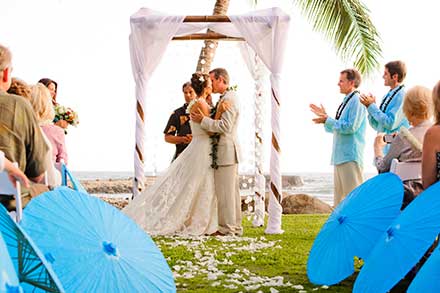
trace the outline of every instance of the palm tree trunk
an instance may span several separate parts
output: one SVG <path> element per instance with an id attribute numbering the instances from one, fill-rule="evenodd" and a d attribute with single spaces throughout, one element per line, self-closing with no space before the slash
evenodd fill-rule
<path id="1" fill-rule="evenodd" d="M 204 72 L 205 73 L 209 72 L 213 60 L 215 55 L 216 49 L 218 45 L 218 41 L 210 40 L 205 40 L 204 45 L 201 50 L 197 64 L 196 71 Z M 213 15 L 226 15 L 229 5 L 229 0 L 216 0 L 214 8 Z M 212 32 L 209 28 L 207 32 Z"/>

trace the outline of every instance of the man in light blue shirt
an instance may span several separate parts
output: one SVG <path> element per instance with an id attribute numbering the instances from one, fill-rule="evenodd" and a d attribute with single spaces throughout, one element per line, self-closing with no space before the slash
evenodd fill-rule
<path id="1" fill-rule="evenodd" d="M 363 182 L 363 157 L 365 142 L 366 118 L 366 110 L 360 102 L 360 95 L 357 89 L 361 81 L 361 75 L 356 69 L 346 69 L 341 72 L 338 84 L 341 93 L 345 95 L 344 99 L 338 108 L 335 119 L 328 116 L 323 106 L 310 105 L 311 110 L 317 117 L 312 120 L 317 124 L 324 123 L 325 130 L 333 134 L 333 146 L 331 162 L 334 167 L 334 207 L 336 207 L 345 197 L 349 193 Z"/>
<path id="2" fill-rule="evenodd" d="M 405 91 L 404 85 L 402 83 L 406 75 L 406 66 L 404 62 L 400 61 L 391 61 L 385 65 L 383 77 L 384 81 L 384 85 L 390 87 L 389 91 L 382 99 L 380 106 L 376 106 L 376 98 L 370 94 L 366 95 L 362 94 L 360 99 L 361 103 L 367 107 L 369 124 L 378 132 L 381 133 L 390 134 L 398 131 L 403 126 L 409 128 L 409 123 L 402 110 L 403 102 Z"/>

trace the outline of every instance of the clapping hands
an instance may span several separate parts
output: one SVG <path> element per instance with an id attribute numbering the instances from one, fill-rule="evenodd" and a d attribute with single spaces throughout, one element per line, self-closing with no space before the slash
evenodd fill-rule
<path id="1" fill-rule="evenodd" d="M 310 104 L 310 109 L 317 117 L 312 119 L 313 122 L 317 124 L 325 123 L 326 119 L 327 121 L 328 116 L 322 104 L 319 106 L 318 106 L 314 104 Z"/>
<path id="2" fill-rule="evenodd" d="M 361 94 L 359 99 L 362 104 L 367 107 L 376 102 L 376 98 L 370 93 L 368 94 Z"/>

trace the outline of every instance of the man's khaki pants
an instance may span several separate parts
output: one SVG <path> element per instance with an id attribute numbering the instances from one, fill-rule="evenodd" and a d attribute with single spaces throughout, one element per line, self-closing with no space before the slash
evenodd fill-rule
<path id="1" fill-rule="evenodd" d="M 221 166 L 215 170 L 214 174 L 215 178 L 215 187 L 218 205 L 218 212 L 219 232 L 226 235 L 242 235 L 243 229 L 242 231 L 241 200 L 237 172 L 238 164 L 233 164 L 235 165 Z"/>
<path id="2" fill-rule="evenodd" d="M 333 206 L 335 207 L 354 189 L 358 186 L 363 183 L 363 171 L 359 164 L 353 161 L 352 161 L 334 166 L 334 202 Z"/>

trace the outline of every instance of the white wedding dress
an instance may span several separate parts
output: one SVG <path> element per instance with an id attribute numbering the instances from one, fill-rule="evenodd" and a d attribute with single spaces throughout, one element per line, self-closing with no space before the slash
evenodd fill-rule
<path id="1" fill-rule="evenodd" d="M 132 200 L 123 212 L 130 217 L 141 227 L 151 235 L 198 235 L 211 234 L 217 231 L 218 227 L 217 201 L 215 193 L 214 178 L 214 171 L 211 167 L 211 142 L 208 135 L 199 124 L 190 122 L 193 138 L 188 146 L 170 166 L 164 174 L 156 180 L 154 184 Z"/>

